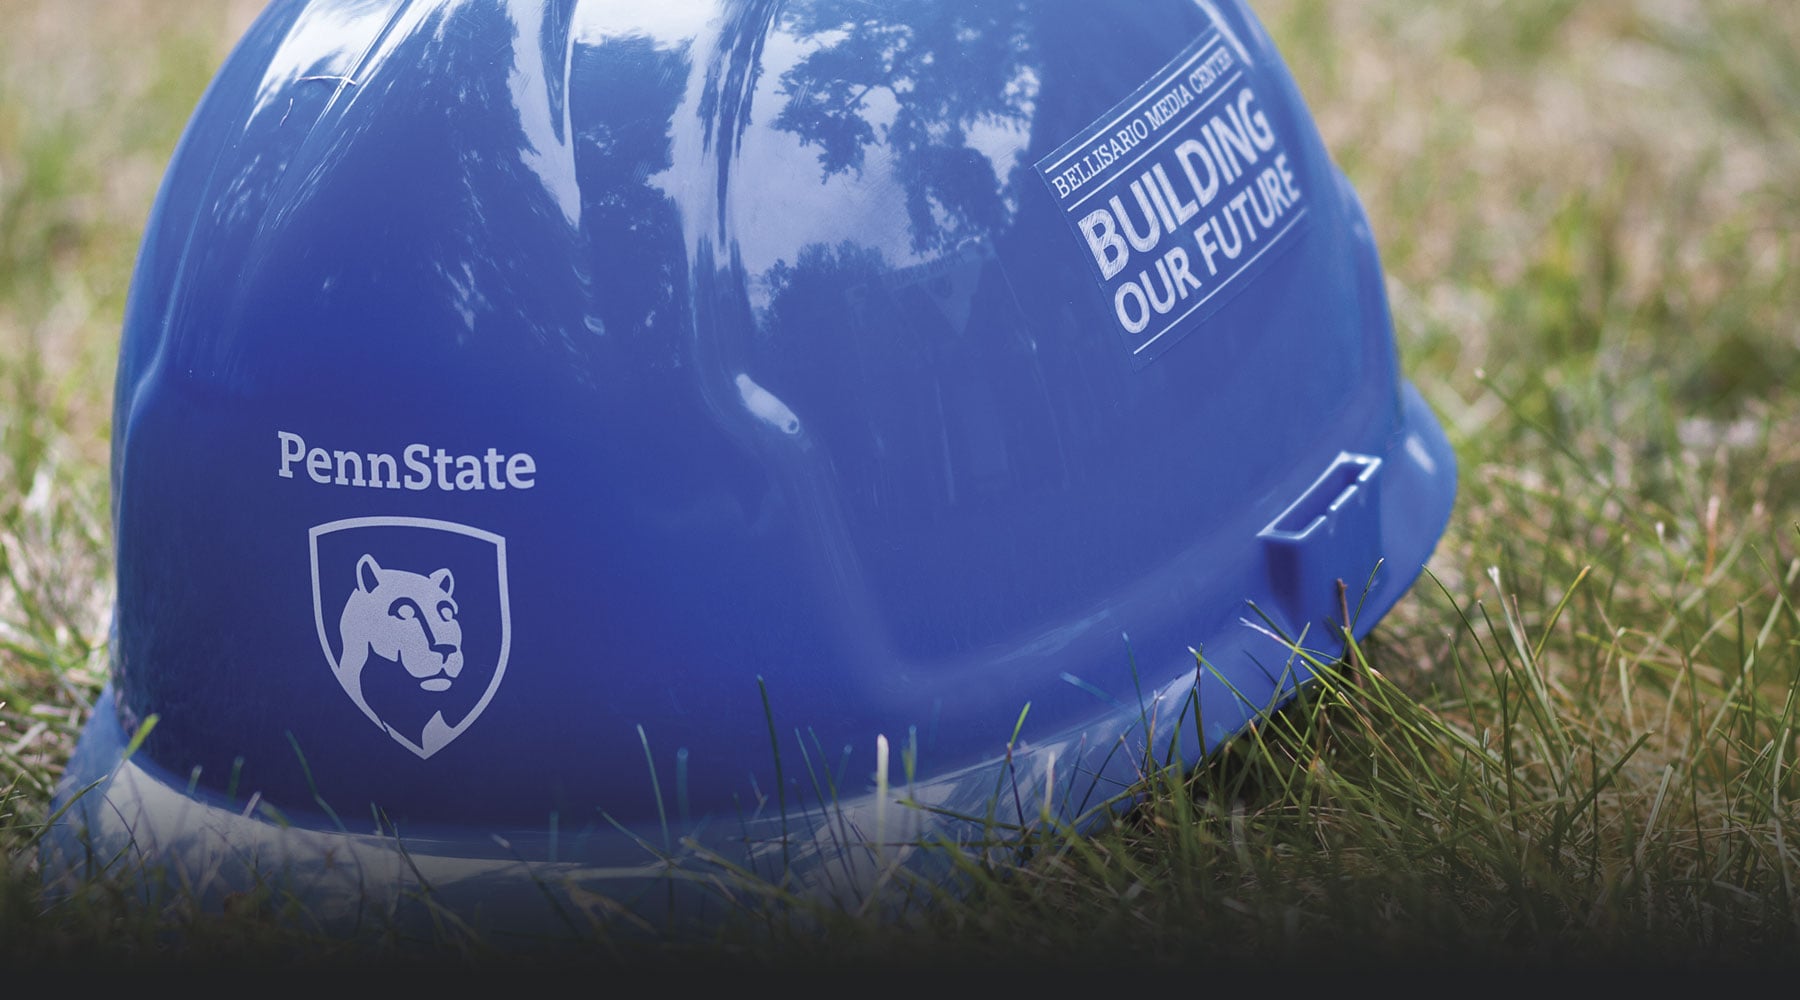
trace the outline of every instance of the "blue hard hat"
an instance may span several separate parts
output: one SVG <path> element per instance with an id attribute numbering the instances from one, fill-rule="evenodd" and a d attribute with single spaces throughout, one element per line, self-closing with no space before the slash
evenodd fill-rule
<path id="1" fill-rule="evenodd" d="M 1265 32 L 1239 0 L 992 0 L 577 2 L 526 0 L 274 0 L 218 72 L 176 150 L 147 227 L 123 323 L 111 448 L 117 583 L 109 680 L 63 782 L 50 870 L 135 863 L 210 887 L 271 875 L 322 912 L 349 912 L 421 890 L 478 904 L 558 886 L 639 901 L 642 884 L 734 870 L 836 894 L 999 827 L 1088 822 L 1112 812 L 1166 743 L 1189 765 L 1292 695 L 1354 635 L 1364 634 L 1414 582 L 1450 516 L 1456 465 L 1440 426 L 1400 370 L 1371 227 Z"/>

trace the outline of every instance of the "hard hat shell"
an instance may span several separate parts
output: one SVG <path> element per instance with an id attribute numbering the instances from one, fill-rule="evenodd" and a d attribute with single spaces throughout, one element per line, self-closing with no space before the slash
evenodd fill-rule
<path id="1" fill-rule="evenodd" d="M 396 893 L 425 879 L 485 901 L 529 871 L 554 871 L 600 892 L 709 858 L 842 888 L 935 837 L 957 842 L 982 822 L 1089 821 L 1168 743 L 1189 764 L 1290 695 L 1341 647 L 1345 606 L 1362 635 L 1414 581 L 1450 515 L 1456 465 L 1439 425 L 1400 371 L 1371 227 L 1266 34 L 1240 2 L 1019 0 L 544 2 L 536 0 L 275 0 L 230 55 L 182 136 L 146 229 L 119 347 L 112 463 L 117 586 L 110 680 L 66 777 L 53 855 L 285 873 L 322 907 L 336 890 Z"/>

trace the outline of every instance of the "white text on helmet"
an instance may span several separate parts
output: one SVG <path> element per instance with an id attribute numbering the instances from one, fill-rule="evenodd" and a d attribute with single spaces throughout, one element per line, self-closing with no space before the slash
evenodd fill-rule
<path id="1" fill-rule="evenodd" d="M 286 430 L 277 432 L 279 448 L 278 476 L 294 480 L 298 465 L 315 484 L 397 490 L 460 492 L 534 488 L 537 465 L 533 456 L 524 452 L 506 454 L 490 446 L 483 454 L 458 454 L 423 443 L 408 444 L 400 453 L 330 450 L 320 447 L 309 448 L 303 436 Z"/>

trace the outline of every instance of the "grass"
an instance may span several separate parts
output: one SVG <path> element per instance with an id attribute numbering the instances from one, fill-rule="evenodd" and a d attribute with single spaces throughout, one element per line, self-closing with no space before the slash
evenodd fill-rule
<path id="1" fill-rule="evenodd" d="M 1452 967 L 1616 966 L 1673 970 L 1789 966 L 1800 953 L 1800 733 L 1800 172 L 1800 7 L 1780 1 L 1430 3 L 1267 0 L 1254 4 L 1287 56 L 1331 148 L 1363 196 L 1381 242 L 1405 368 L 1446 424 L 1462 466 L 1457 510 L 1427 573 L 1338 673 L 1193 773 L 1147 767 L 1141 806 L 1088 838 L 1039 830 L 1025 864 L 969 871 L 973 890 L 898 928 L 825 911 L 794 927 L 766 922 L 705 944 L 705 955 L 770 966 L 932 961 L 1300 969 L 1410 962 Z M 254 4 L 110 2 L 93 18 L 41 0 L 0 1 L 0 255 L 0 952 L 27 964 L 106 959 L 325 961 L 368 953 L 261 920 L 169 907 L 148 913 L 105 883 L 62 903 L 43 897 L 31 852 L 54 785 L 103 678 L 110 580 L 106 474 L 111 365 L 132 256 L 156 182 L 181 123 Z M 598 956 L 691 964 L 694 948 L 642 941 Z M 467 940 L 461 958 L 502 962 Z"/>

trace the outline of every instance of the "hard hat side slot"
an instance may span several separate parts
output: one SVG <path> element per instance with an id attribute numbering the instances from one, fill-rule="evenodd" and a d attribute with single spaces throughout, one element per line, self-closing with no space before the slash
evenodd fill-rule
<path id="1" fill-rule="evenodd" d="M 1341 579 L 1353 594 L 1362 590 L 1382 553 L 1378 493 L 1380 458 L 1341 451 L 1331 466 L 1303 493 L 1261 532 L 1274 595 L 1285 606 L 1301 612 L 1315 605 L 1329 608 L 1335 604 L 1336 581 Z M 1315 616 L 1302 613 L 1296 618 L 1309 621 Z"/>

